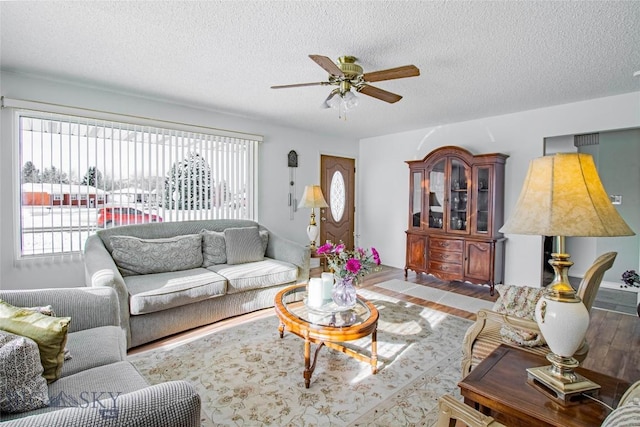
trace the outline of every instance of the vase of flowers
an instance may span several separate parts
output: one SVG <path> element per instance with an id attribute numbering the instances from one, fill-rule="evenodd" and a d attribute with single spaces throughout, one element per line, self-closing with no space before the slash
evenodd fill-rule
<path id="1" fill-rule="evenodd" d="M 634 270 L 626 270 L 622 275 L 622 280 L 624 284 L 620 286 L 624 287 L 640 287 L 640 277 L 636 271 Z"/>
<path id="2" fill-rule="evenodd" d="M 332 299 L 337 306 L 348 308 L 355 306 L 356 300 L 355 278 L 349 277 L 343 278 L 336 278 L 333 286 L 332 295 Z"/>
<path id="3" fill-rule="evenodd" d="M 348 250 L 343 243 L 336 245 L 329 241 L 317 249 L 317 254 L 326 256 L 328 267 L 334 272 L 335 281 L 332 292 L 332 298 L 336 305 L 347 308 L 355 306 L 356 301 L 356 291 L 355 286 L 358 278 L 362 277 L 372 271 L 380 265 L 380 258 L 378 252 L 373 247 L 369 250 L 361 248 L 356 248 L 352 250 Z"/>

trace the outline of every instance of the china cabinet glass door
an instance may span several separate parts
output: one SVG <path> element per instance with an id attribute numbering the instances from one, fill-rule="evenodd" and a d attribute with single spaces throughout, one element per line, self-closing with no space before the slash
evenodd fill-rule
<path id="1" fill-rule="evenodd" d="M 411 179 L 412 180 L 411 185 L 412 188 L 410 204 L 410 212 L 411 216 L 410 223 L 412 228 L 421 228 L 422 217 L 423 203 L 422 195 L 424 194 L 423 183 L 423 171 L 413 171 Z"/>
<path id="2" fill-rule="evenodd" d="M 427 204 L 428 202 L 429 214 L 429 228 L 434 229 L 444 229 L 444 223 L 445 189 L 445 175 L 446 159 L 443 159 L 434 165 L 432 169 L 429 170 L 429 193 Z"/>
<path id="3" fill-rule="evenodd" d="M 450 169 L 449 192 L 450 192 L 448 210 L 448 222 L 449 231 L 458 232 L 467 232 L 469 226 L 468 221 L 468 212 L 467 208 L 469 199 L 468 194 L 469 190 L 467 177 L 469 176 L 468 169 L 466 164 L 454 158 L 450 163 Z"/>
<path id="4" fill-rule="evenodd" d="M 489 227 L 489 212 L 491 207 L 490 204 L 491 200 L 490 197 L 491 193 L 490 184 L 491 183 L 490 176 L 490 167 L 480 167 L 477 169 L 476 184 L 477 193 L 476 198 L 476 222 L 475 226 L 476 228 L 475 232 L 481 234 L 488 233 Z"/>

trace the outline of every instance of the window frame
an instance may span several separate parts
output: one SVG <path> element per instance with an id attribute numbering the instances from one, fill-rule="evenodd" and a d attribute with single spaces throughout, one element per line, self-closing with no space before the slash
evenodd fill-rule
<path id="1" fill-rule="evenodd" d="M 124 124 L 141 128 L 141 133 L 146 128 L 165 130 L 179 134 L 183 132 L 191 132 L 198 135 L 207 135 L 219 140 L 224 137 L 234 140 L 246 140 L 250 166 L 245 177 L 246 194 L 253 202 L 245 218 L 259 221 L 258 214 L 258 148 L 263 136 L 181 123 L 85 109 L 28 101 L 9 99 L 2 97 L 2 107 L 11 109 L 13 117 L 12 145 L 14 149 L 12 174 L 14 191 L 13 199 L 15 231 L 14 237 L 15 261 L 44 257 L 63 257 L 82 253 L 82 248 L 77 248 L 72 246 L 73 250 L 55 250 L 55 244 L 52 250 L 39 253 L 26 253 L 23 249 L 23 237 L 24 233 L 22 215 L 23 200 L 22 185 L 22 170 L 24 163 L 22 156 L 22 142 L 20 125 L 21 117 L 31 117 L 44 120 L 54 120 L 77 119 L 95 122 L 98 127 L 98 122 L 105 121 Z M 97 215 L 98 209 L 109 205 L 108 196 L 99 192 L 93 195 L 69 192 L 69 208 L 88 208 L 91 204 Z M 65 194 L 52 192 L 50 204 L 41 206 L 50 209 L 57 204 L 64 205 Z M 207 218 L 193 218 L 184 216 L 172 220 L 176 222 L 192 219 L 209 219 Z M 153 194 L 155 206 L 159 206 L 161 198 Z M 84 246 L 84 238 L 80 233 L 80 241 Z M 95 233 L 95 226 L 89 235 Z M 136 209 L 144 213 L 145 209 Z M 215 218 L 226 218 L 224 215 Z M 85 204 L 77 202 L 85 200 Z M 44 169 L 46 165 L 39 165 Z"/>

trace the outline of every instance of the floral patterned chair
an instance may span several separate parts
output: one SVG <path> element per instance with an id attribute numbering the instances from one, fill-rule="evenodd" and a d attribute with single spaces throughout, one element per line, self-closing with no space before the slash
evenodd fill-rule
<path id="1" fill-rule="evenodd" d="M 515 286 L 497 285 L 496 289 L 501 294 L 492 310 L 480 310 L 477 314 L 477 321 L 468 329 L 463 342 L 462 374 L 463 378 L 487 356 L 501 344 L 517 346 L 531 352 L 545 356 L 549 351 L 533 315 L 536 303 L 545 289 L 522 286 Z M 577 294 L 582 300 L 586 308 L 590 311 L 605 272 L 611 268 L 617 255 L 617 252 L 609 252 L 598 257 L 586 273 L 579 286 Z M 573 357 L 582 362 L 588 353 L 588 346 L 586 341 Z"/>

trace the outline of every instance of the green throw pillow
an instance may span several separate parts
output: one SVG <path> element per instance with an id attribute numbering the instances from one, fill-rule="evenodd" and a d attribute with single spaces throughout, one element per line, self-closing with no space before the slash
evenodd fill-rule
<path id="1" fill-rule="evenodd" d="M 28 337 L 37 343 L 39 349 L 41 362 L 44 369 L 43 377 L 49 382 L 56 381 L 60 376 L 64 359 L 64 350 L 67 339 L 67 333 L 71 317 L 52 317 L 27 309 L 12 306 L 4 301 L 0 300 L 0 329 L 18 335 Z"/>

